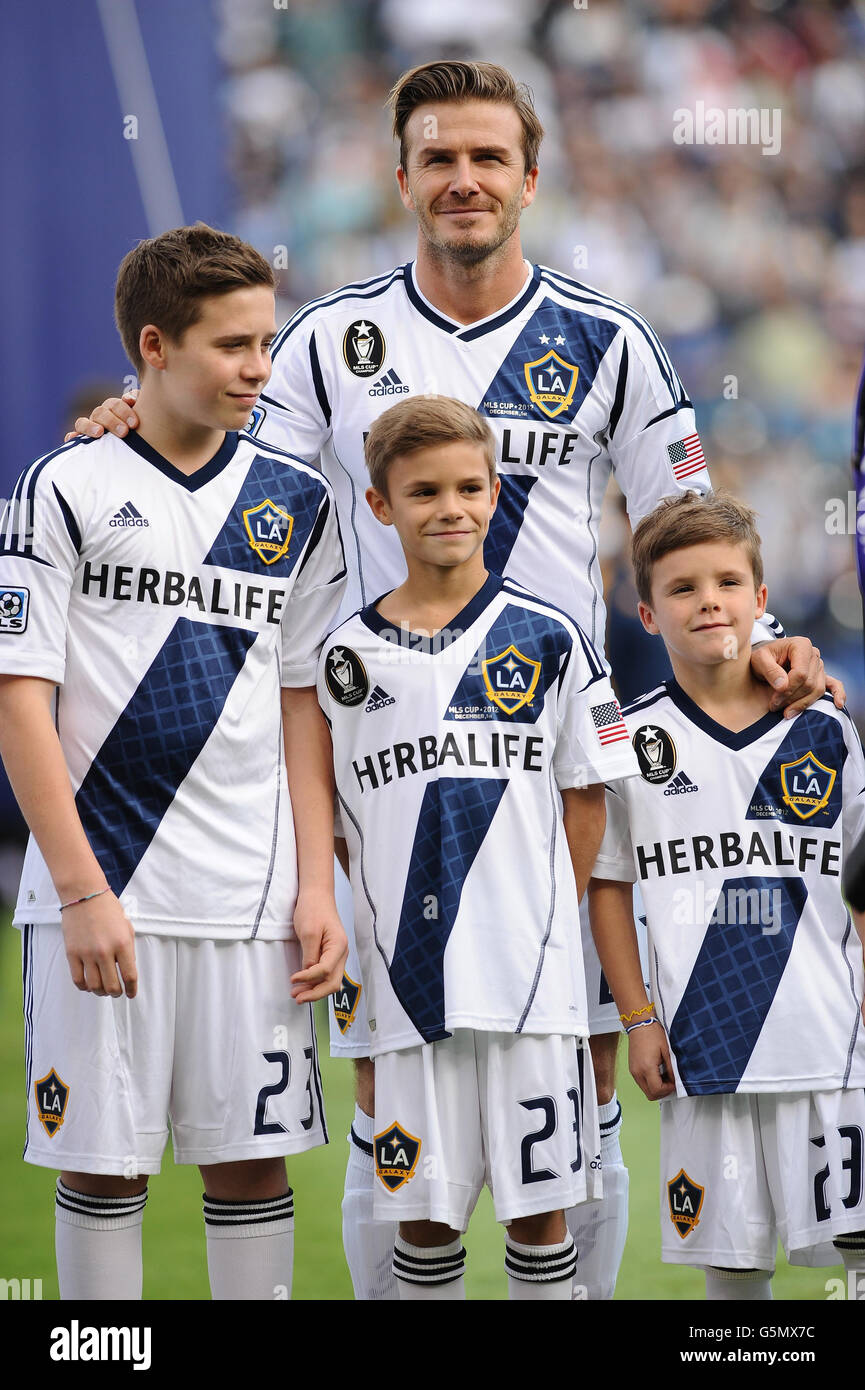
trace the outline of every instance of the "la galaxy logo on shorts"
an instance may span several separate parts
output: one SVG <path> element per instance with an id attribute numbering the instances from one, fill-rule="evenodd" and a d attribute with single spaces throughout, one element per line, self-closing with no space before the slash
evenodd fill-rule
<path id="1" fill-rule="evenodd" d="M 396 1191 L 414 1176 L 421 1147 L 421 1141 L 403 1130 L 399 1124 L 395 1122 L 385 1131 L 374 1137 L 374 1145 L 376 1174 L 389 1191 Z"/>
<path id="2" fill-rule="evenodd" d="M 345 1035 L 354 1020 L 362 989 L 361 984 L 353 980 L 344 972 L 339 989 L 333 995 L 333 1011 L 335 1020 L 341 1034 Z"/>
<path id="3" fill-rule="evenodd" d="M 47 1075 L 34 1083 L 34 1089 L 39 1120 L 48 1135 L 52 1138 L 63 1123 L 69 1093 L 69 1089 L 53 1068 Z"/>
<path id="4" fill-rule="evenodd" d="M 810 751 L 790 763 L 781 763 L 780 774 L 784 803 L 802 820 L 808 820 L 826 807 L 836 779 L 836 771 L 827 767 Z"/>
<path id="5" fill-rule="evenodd" d="M 251 548 L 266 565 L 273 564 L 287 553 L 293 526 L 293 517 L 268 498 L 256 506 L 243 510 L 243 520 Z"/>
<path id="6" fill-rule="evenodd" d="M 639 727 L 633 736 L 632 741 L 643 779 L 652 784 L 666 783 L 676 770 L 676 748 L 671 736 L 664 730 L 656 726 L 648 725 Z"/>
<path id="7" fill-rule="evenodd" d="M 369 695 L 369 679 L 362 660 L 354 651 L 347 647 L 333 647 L 327 655 L 325 667 L 325 682 L 330 693 L 340 704 L 349 708 L 361 704 Z"/>
<path id="8" fill-rule="evenodd" d="M 555 418 L 569 407 L 573 401 L 579 370 L 576 365 L 568 363 L 555 351 L 551 349 L 542 357 L 524 364 L 524 372 L 531 400 L 548 418 Z"/>
<path id="9" fill-rule="evenodd" d="M 686 1173 L 684 1169 L 680 1169 L 676 1177 L 667 1183 L 668 1199 L 671 1219 L 681 1238 L 685 1239 L 690 1232 L 699 1224 L 699 1216 L 706 1188 L 694 1182 Z"/>
<path id="10" fill-rule="evenodd" d="M 523 655 L 512 643 L 508 648 L 498 655 L 482 662 L 482 674 L 488 698 L 508 715 L 512 715 L 531 702 L 537 685 L 541 669 L 541 663 Z"/>
<path id="11" fill-rule="evenodd" d="M 363 378 L 375 375 L 381 368 L 385 359 L 386 347 L 383 332 L 373 323 L 363 319 L 351 323 L 344 335 L 342 349 L 344 361 L 349 369 L 355 376 Z"/>

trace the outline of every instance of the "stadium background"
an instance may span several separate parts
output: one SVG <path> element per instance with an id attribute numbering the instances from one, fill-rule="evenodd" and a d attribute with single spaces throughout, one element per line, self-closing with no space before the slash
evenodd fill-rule
<path id="1" fill-rule="evenodd" d="M 400 70 L 434 56 L 475 56 L 502 62 L 531 86 L 545 128 L 539 196 L 522 223 L 525 253 L 636 305 L 657 327 L 691 394 L 712 475 L 751 503 L 760 515 L 771 607 L 790 631 L 808 633 L 847 686 L 852 709 L 863 726 L 862 621 L 850 533 L 832 524 L 847 509 L 852 406 L 865 336 L 865 4 L 774 0 L 435 0 L 77 0 L 43 0 L 39 6 L 3 6 L 0 104 L 8 137 L 4 153 L 2 378 L 13 391 L 0 466 L 0 496 L 28 462 L 56 445 L 81 407 L 118 390 L 131 373 L 112 325 L 115 266 L 136 239 L 198 217 L 249 238 L 280 270 L 279 323 L 307 299 L 412 257 L 415 230 L 396 197 L 385 95 Z M 17 935 L 5 926 L 0 934 L 0 1151 L 3 1277 L 42 1278 L 45 1297 L 54 1297 L 52 1175 L 20 1164 L 22 1057 Z M 345 1064 L 327 1070 L 332 1146 L 291 1165 L 298 1202 L 297 1298 L 350 1298 L 339 1242 L 339 1203 L 350 1100 L 350 1071 Z M 658 1263 L 656 1114 L 623 1075 L 620 1088 L 628 1103 L 623 1143 L 632 1171 L 632 1228 L 617 1297 L 654 1299 L 701 1297 L 701 1277 Z M 145 1227 L 146 1295 L 154 1299 L 207 1297 L 198 1174 L 166 1163 L 153 1188 Z M 608 497 L 602 540 L 611 613 L 610 654 L 624 696 L 654 682 L 659 652 L 637 638 L 630 581 L 620 559 L 627 530 L 620 505 Z M 781 111 L 781 151 L 765 155 L 759 145 L 675 144 L 674 111 L 709 106 Z M 468 1240 L 470 1297 L 504 1297 L 500 1240 L 485 1202 Z M 15 892 L 21 830 L 5 785 L 0 792 L 0 901 Z M 779 1273 L 776 1296 L 822 1299 L 829 1271 Z"/>

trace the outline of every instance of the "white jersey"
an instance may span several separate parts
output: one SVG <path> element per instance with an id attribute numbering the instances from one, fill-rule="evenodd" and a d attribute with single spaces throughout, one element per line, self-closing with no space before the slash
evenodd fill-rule
<path id="1" fill-rule="evenodd" d="M 485 547 L 486 568 L 534 588 L 543 573 L 545 596 L 577 619 L 595 646 L 604 647 L 605 613 L 598 550 L 600 507 L 612 471 L 624 493 L 634 525 L 664 497 L 685 489 L 707 490 L 709 483 L 691 404 L 656 334 L 632 308 L 554 271 L 534 265 L 515 300 L 491 317 L 466 326 L 442 316 L 419 292 L 412 263 L 385 275 L 343 288 L 300 309 L 278 334 L 273 347 L 273 374 L 253 416 L 252 431 L 310 461 L 316 458 L 333 487 L 346 537 L 349 584 L 346 612 L 372 602 L 404 580 L 405 563 L 395 531 L 378 524 L 364 499 L 369 480 L 363 454 L 364 437 L 378 414 L 410 394 L 435 393 L 453 396 L 478 409 L 494 430 L 502 488 Z"/>
<path id="2" fill-rule="evenodd" d="M 279 688 L 313 686 L 322 638 L 335 619 L 344 587 L 344 561 L 332 493 L 318 471 L 242 434 L 231 433 L 206 467 L 187 477 L 136 435 L 76 441 L 34 463 L 19 479 L 0 526 L 0 671 L 57 683 L 57 724 L 80 819 L 102 869 L 138 931 L 190 936 L 288 938 L 297 890 L 293 820 L 285 782 Z M 30 839 L 14 921 L 36 924 L 59 921 L 58 900 L 42 855 Z"/>
<path id="3" fill-rule="evenodd" d="M 840 877 L 845 857 L 865 829 L 865 759 L 851 718 L 825 697 L 789 722 L 773 712 L 736 734 L 714 722 L 672 681 L 625 709 L 625 718 L 642 774 L 616 786 L 608 799 L 607 831 L 594 871 L 596 877 L 639 881 L 650 935 L 654 998 L 673 1050 L 678 1095 L 823 1090 L 865 1086 L 865 1032 L 862 1025 L 863 951 L 841 896 Z"/>
<path id="4" fill-rule="evenodd" d="M 442 1039 L 458 1028 L 517 1033 L 587 1034 L 586 996 L 577 922 L 577 891 L 563 828 L 560 790 L 637 773 L 619 709 L 599 657 L 583 634 L 561 611 L 492 574 L 475 597 L 442 633 L 430 639 L 393 629 L 371 605 L 346 621 L 325 642 L 319 669 L 319 698 L 332 730 L 337 793 L 352 866 L 355 924 L 374 1054 Z"/>

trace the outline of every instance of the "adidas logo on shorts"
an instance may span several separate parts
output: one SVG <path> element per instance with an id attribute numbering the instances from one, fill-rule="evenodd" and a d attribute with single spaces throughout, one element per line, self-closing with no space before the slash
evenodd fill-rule
<path id="1" fill-rule="evenodd" d="M 664 796 L 684 794 L 699 791 L 698 785 L 693 783 L 684 772 L 679 772 L 664 789 Z"/>
<path id="2" fill-rule="evenodd" d="M 128 501 L 112 517 L 109 522 L 110 527 L 148 527 L 150 524 L 148 520 L 143 518 L 132 502 Z"/>
<path id="3" fill-rule="evenodd" d="M 380 685 L 376 685 L 372 691 L 368 702 L 365 707 L 365 712 L 374 712 L 385 708 L 395 703 L 395 697 L 391 697 Z"/>

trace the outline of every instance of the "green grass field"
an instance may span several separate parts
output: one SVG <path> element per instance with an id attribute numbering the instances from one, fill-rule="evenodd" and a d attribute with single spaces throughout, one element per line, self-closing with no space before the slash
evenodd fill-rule
<path id="1" fill-rule="evenodd" d="M 21 1162 L 24 1127 L 23 1022 L 21 1012 L 20 939 L 6 924 L 0 930 L 0 1163 L 2 1278 L 41 1279 L 44 1299 L 58 1298 L 53 1249 L 53 1173 Z M 353 1111 L 351 1063 L 330 1061 L 327 1055 L 326 1021 L 322 1012 L 320 1033 L 324 1084 L 331 1144 L 290 1161 L 289 1178 L 295 1192 L 296 1222 L 295 1298 L 303 1300 L 349 1300 L 353 1295 L 342 1252 L 340 1206 L 346 1155 L 345 1138 Z M 623 1148 L 631 1176 L 630 1233 L 616 1293 L 617 1299 L 670 1301 L 703 1299 L 702 1273 L 660 1263 L 658 1213 L 658 1110 L 643 1098 L 621 1064 L 619 1091 L 625 1113 Z M 144 1226 L 145 1296 L 149 1300 L 209 1299 L 201 1205 L 201 1183 L 197 1169 L 175 1167 L 168 1152 L 160 1175 L 152 1179 Z M 490 1300 L 506 1298 L 502 1233 L 496 1224 L 487 1192 L 483 1194 L 465 1242 L 469 1254 L 466 1280 L 469 1298 Z M 781 1253 L 773 1290 L 777 1299 L 825 1300 L 825 1281 L 844 1272 L 840 1269 L 790 1270 Z"/>

